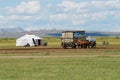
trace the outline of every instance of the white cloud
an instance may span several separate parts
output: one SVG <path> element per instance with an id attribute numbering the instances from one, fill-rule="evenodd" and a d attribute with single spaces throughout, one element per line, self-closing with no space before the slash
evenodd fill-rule
<path id="1" fill-rule="evenodd" d="M 116 32 L 120 32 L 120 25 L 114 25 L 116 26 L 112 29 L 110 30 Z"/>
<path id="2" fill-rule="evenodd" d="M 53 14 L 55 15 L 50 15 L 50 19 L 56 21 L 61 21 L 67 19 L 68 19 L 68 15 L 66 14 Z"/>
<path id="3" fill-rule="evenodd" d="M 4 16 L 0 16 L 0 21 L 4 20 L 6 18 Z"/>
<path id="4" fill-rule="evenodd" d="M 24 29 L 28 31 L 33 30 L 39 30 L 39 26 L 31 26 L 27 25 L 30 27 L 27 27 Z"/>
<path id="5" fill-rule="evenodd" d="M 92 6 L 93 4 L 96 8 L 101 9 L 120 9 L 120 1 L 118 0 L 110 0 L 108 1 L 92 1 Z"/>
<path id="6" fill-rule="evenodd" d="M 20 16 L 16 15 L 12 15 L 7 17 L 9 21 L 10 20 L 28 20 L 32 19 L 32 16 Z"/>
<path id="7" fill-rule="evenodd" d="M 88 23 L 89 17 L 90 19 L 90 14 L 81 14 L 79 15 L 71 15 L 69 16 L 71 19 L 72 24 L 76 26 L 79 25 L 83 25 L 87 23 Z"/>
<path id="8" fill-rule="evenodd" d="M 81 25 L 83 25 L 87 22 L 84 20 L 74 20 L 73 19 L 72 24 L 76 26 Z"/>
<path id="9" fill-rule="evenodd" d="M 95 20 L 99 21 L 106 20 L 111 21 L 108 19 L 112 18 L 111 19 L 119 20 L 120 18 L 120 11 L 102 11 L 104 12 L 100 11 L 102 12 L 97 12 L 90 14 L 91 16 L 91 20 Z"/>
<path id="10" fill-rule="evenodd" d="M 95 21 L 99 21 L 104 20 L 107 18 L 108 13 L 104 12 L 97 12 L 92 14 L 91 15 L 91 20 Z"/>
<path id="11" fill-rule="evenodd" d="M 72 1 L 65 1 L 65 0 L 61 3 L 57 5 L 65 12 L 69 12 L 80 13 L 94 11 L 96 11 L 100 10 L 98 11 L 103 10 L 114 9 L 112 10 L 117 9 L 119 10 L 120 8 L 120 1 L 118 0 L 116 0 L 112 1 L 114 0 L 102 1 L 98 1 L 94 0 L 90 2 L 85 1 L 87 2 L 83 1 L 85 2 L 77 2 L 79 3 Z"/>
<path id="12" fill-rule="evenodd" d="M 58 4 L 58 6 L 63 8 L 65 12 L 75 9 L 77 7 L 76 3 L 69 1 L 64 1 L 60 4 Z"/>
<path id="13" fill-rule="evenodd" d="M 0 16 L 0 21 L 12 21 L 23 20 L 27 20 L 25 21 L 29 20 L 32 20 L 34 16 L 28 16 L 16 15 L 12 15 L 8 16 Z"/>
<path id="14" fill-rule="evenodd" d="M 117 12 L 112 12 L 112 13 L 114 16 L 114 18 L 120 20 L 120 11 L 115 11 Z"/>
<path id="15" fill-rule="evenodd" d="M 120 0 L 115 0 L 101 1 L 93 0 L 89 2 L 85 1 L 81 2 L 68 1 L 64 0 L 63 2 L 58 4 L 58 5 L 63 11 L 63 13 L 67 13 L 65 14 L 69 16 L 67 17 L 73 24 L 74 25 L 79 25 L 89 23 L 93 21 L 96 21 L 94 22 L 99 21 L 97 22 L 105 20 L 111 21 L 108 19 L 112 18 L 110 19 L 115 18 L 117 20 L 119 17 L 120 19 L 119 15 L 120 11 L 119 12 L 120 8 Z M 55 19 L 58 17 L 56 16 L 53 18 Z M 62 17 L 62 19 L 60 18 L 61 20 L 65 18 Z"/>
<path id="16" fill-rule="evenodd" d="M 5 17 L 4 16 L 0 16 L 0 26 L 2 26 L 5 22 Z"/>
<path id="17" fill-rule="evenodd" d="M 89 2 L 81 2 L 77 3 L 72 1 L 66 1 L 64 0 L 62 3 L 58 4 L 58 8 L 59 6 L 62 10 L 63 9 L 64 12 L 68 12 L 73 11 L 74 13 L 77 12 L 75 13 L 80 13 L 87 12 L 87 8 L 89 8 L 90 4 Z"/>
<path id="18" fill-rule="evenodd" d="M 13 25 L 11 26 L 15 25 L 13 26 L 19 26 L 17 25 L 25 23 L 32 22 L 33 18 L 36 18 L 36 16 L 30 16 L 16 15 L 11 15 L 9 16 L 0 16 L 0 25 L 3 26 L 8 26 Z M 38 17 L 37 16 L 37 18 L 38 18 Z M 24 24 L 24 25 L 25 25 L 26 24 Z"/>
<path id="19" fill-rule="evenodd" d="M 28 30 L 33 29 L 33 30 L 38 28 L 41 27 L 49 29 L 55 27 L 53 26 L 57 27 L 59 24 L 59 28 L 64 29 L 64 28 L 69 29 L 68 25 L 69 26 L 71 26 L 71 29 L 78 28 L 75 26 L 93 26 L 91 29 L 99 29 L 98 25 L 99 26 L 103 29 L 106 25 L 106 28 L 110 28 L 109 26 L 116 24 L 114 27 L 120 25 L 120 0 L 81 0 L 55 0 L 57 1 L 51 0 L 21 0 L 22 2 L 18 5 L 15 7 L 8 7 L 5 9 L 9 12 L 2 12 L 2 9 L 1 11 L 2 13 L 6 13 L 1 16 L 0 17 L 0 24 L 12 24 L 17 26 L 17 24 L 21 24 L 22 23 Z M 60 27 L 62 26 L 67 26 L 65 27 Z M 86 27 L 86 29 L 88 28 L 89 30 L 89 27 Z M 96 24 L 99 24 L 95 26 L 94 25 Z M 41 3 L 42 5 L 39 4 Z M 53 24 L 55 25 L 50 25 Z M 32 27 L 27 27 L 30 26 Z M 33 27 L 34 25 L 34 29 Z"/>
<path id="20" fill-rule="evenodd" d="M 107 2 L 106 1 L 106 5 L 108 5 L 114 8 L 119 8 L 120 10 L 120 0 L 113 0 L 115 1 L 111 0 Z"/>
<path id="21" fill-rule="evenodd" d="M 5 9 L 10 13 L 23 13 L 34 14 L 38 12 L 39 12 L 40 8 L 40 6 L 39 1 L 34 1 L 24 2 L 25 1 L 21 2 L 18 6 L 14 7 L 16 8 L 8 7 Z"/>

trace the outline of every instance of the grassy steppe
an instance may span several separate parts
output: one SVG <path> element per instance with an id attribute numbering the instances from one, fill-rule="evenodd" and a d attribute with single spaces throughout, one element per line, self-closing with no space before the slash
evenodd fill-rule
<path id="1" fill-rule="evenodd" d="M 4 38 L 0 39 L 0 48 L 10 48 L 8 47 L 12 48 L 10 47 L 15 47 L 16 39 L 12 38 Z"/>
<path id="2" fill-rule="evenodd" d="M 120 50 L 118 49 L 75 49 L 67 49 L 63 51 L 49 50 L 39 52 L 34 52 L 26 53 L 22 52 L 22 54 L 15 52 L 17 53 L 12 53 L 8 54 L 7 52 L 0 52 L 0 80 L 119 80 L 120 78 Z M 119 47 L 120 45 L 120 38 L 118 37 L 96 37 L 97 39 L 97 43 L 98 47 L 101 46 L 101 41 L 109 41 L 111 46 L 115 46 Z M 9 39 L 5 38 L 7 39 L 0 39 L 0 49 L 5 48 L 16 48 L 15 45 L 15 39 Z M 46 38 L 44 39 L 48 42 L 48 46 L 46 47 L 60 47 L 60 39 L 58 38 Z M 6 58 L 9 57 L 10 56 L 17 56 L 15 57 L 24 56 L 48 56 L 45 58 Z M 50 57 L 52 56 L 72 56 L 70 57 Z M 8 56 L 4 58 L 1 57 L 6 56 Z M 115 55 L 113 56 L 108 56 L 110 55 Z M 83 56 L 81 57 L 77 57 L 78 56 Z M 75 54 L 76 56 L 75 58 L 74 56 Z M 97 55 L 99 56 L 94 56 Z"/>
<path id="3" fill-rule="evenodd" d="M 97 57 L 95 58 L 57 58 L 35 59 L 31 58 L 25 59 L 0 59 L 0 80 L 119 80 L 120 78 L 120 58 L 104 57 Z"/>
<path id="4" fill-rule="evenodd" d="M 99 45 L 100 45 L 102 41 L 107 41 L 111 44 L 109 45 L 116 45 L 120 46 L 120 37 L 116 36 L 117 37 L 112 37 L 108 36 L 110 37 L 96 37 L 97 40 L 96 40 L 98 44 Z"/>

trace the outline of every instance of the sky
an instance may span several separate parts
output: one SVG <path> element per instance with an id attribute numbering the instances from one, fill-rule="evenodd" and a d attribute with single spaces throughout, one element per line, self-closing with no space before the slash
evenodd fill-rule
<path id="1" fill-rule="evenodd" d="M 26 30 L 31 30 L 50 29 L 54 29 L 67 30 L 65 29 L 74 30 L 81 30 L 100 31 L 107 31 L 120 32 L 120 0 L 0 0 L 0 28 L 9 28 L 20 27 Z"/>

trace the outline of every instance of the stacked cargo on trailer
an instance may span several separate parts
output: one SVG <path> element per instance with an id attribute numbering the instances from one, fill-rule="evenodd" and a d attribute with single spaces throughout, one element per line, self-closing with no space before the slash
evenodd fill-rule
<path id="1" fill-rule="evenodd" d="M 63 48 L 68 48 L 69 47 L 76 48 L 78 45 L 78 48 L 83 48 L 84 47 L 85 48 L 90 47 L 94 47 L 90 44 L 95 44 L 94 46 L 96 46 L 96 41 L 95 43 L 92 43 L 92 41 L 87 40 L 85 35 L 85 31 L 63 31 L 62 34 L 62 39 L 61 37 L 62 41 L 61 44 Z"/>

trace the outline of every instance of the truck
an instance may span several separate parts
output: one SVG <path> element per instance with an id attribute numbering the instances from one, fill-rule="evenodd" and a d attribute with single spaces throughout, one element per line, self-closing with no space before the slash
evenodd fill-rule
<path id="1" fill-rule="evenodd" d="M 96 42 L 95 38 L 94 40 L 90 38 L 87 38 L 85 35 L 85 31 L 63 31 L 62 34 L 61 40 L 61 44 L 62 48 L 66 49 L 67 48 L 69 47 L 74 48 L 95 48 L 96 46 Z"/>

